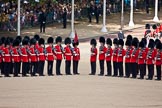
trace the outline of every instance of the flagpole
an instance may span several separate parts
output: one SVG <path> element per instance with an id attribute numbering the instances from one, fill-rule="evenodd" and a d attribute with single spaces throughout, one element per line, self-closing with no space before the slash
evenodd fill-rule
<path id="1" fill-rule="evenodd" d="M 107 32 L 106 23 L 106 0 L 104 0 L 103 5 L 103 28 L 102 26 L 101 32 Z"/>
<path id="2" fill-rule="evenodd" d="M 20 36 L 20 0 L 18 0 L 18 8 L 17 15 L 18 13 L 17 26 L 17 35 Z"/>
<path id="3" fill-rule="evenodd" d="M 131 8 L 130 13 L 130 19 L 129 26 L 132 27 L 134 26 L 133 17 L 133 0 L 131 0 L 130 3 Z"/>
<path id="4" fill-rule="evenodd" d="M 74 0 L 72 0 L 72 7 L 71 20 L 71 31 L 70 38 L 72 38 L 73 39 L 75 34 L 74 31 Z"/>
<path id="5" fill-rule="evenodd" d="M 153 21 L 155 22 L 159 22 L 158 13 L 158 0 L 155 0 L 155 15 Z"/>

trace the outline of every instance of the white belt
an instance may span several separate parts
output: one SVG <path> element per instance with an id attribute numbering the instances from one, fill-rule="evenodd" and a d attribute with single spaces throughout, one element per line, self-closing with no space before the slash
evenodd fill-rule
<path id="1" fill-rule="evenodd" d="M 14 56 L 20 56 L 18 55 L 11 55 Z"/>
<path id="2" fill-rule="evenodd" d="M 29 56 L 27 55 L 21 55 L 24 56 Z"/>
<path id="3" fill-rule="evenodd" d="M 3 56 L 10 56 L 10 54 L 6 54 Z"/>
<path id="4" fill-rule="evenodd" d="M 40 53 L 39 55 L 44 55 L 44 53 Z"/>
<path id="5" fill-rule="evenodd" d="M 70 53 L 65 53 L 65 55 L 73 55 Z"/>
<path id="6" fill-rule="evenodd" d="M 53 55 L 53 53 L 49 53 L 46 55 Z"/>

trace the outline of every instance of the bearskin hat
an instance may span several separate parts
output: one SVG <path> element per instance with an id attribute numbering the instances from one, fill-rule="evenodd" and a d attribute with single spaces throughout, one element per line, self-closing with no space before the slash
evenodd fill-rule
<path id="1" fill-rule="evenodd" d="M 132 46 L 135 46 L 137 49 L 138 45 L 139 42 L 137 38 L 133 38 L 132 42 Z"/>
<path id="2" fill-rule="evenodd" d="M 29 36 L 25 36 L 24 39 L 30 40 L 30 37 Z"/>
<path id="3" fill-rule="evenodd" d="M 51 43 L 55 42 L 54 41 L 53 37 L 49 37 L 47 41 L 48 44 Z"/>
<path id="4" fill-rule="evenodd" d="M 132 41 L 133 38 L 132 35 L 128 35 L 126 40 L 128 40 Z"/>
<path id="5" fill-rule="evenodd" d="M 8 37 L 10 41 L 10 44 L 12 44 L 14 40 L 14 38 L 12 37 Z"/>
<path id="6" fill-rule="evenodd" d="M 4 44 L 6 39 L 7 38 L 3 37 L 1 39 L 2 44 Z"/>
<path id="7" fill-rule="evenodd" d="M 45 43 L 45 40 L 42 38 L 40 38 L 38 44 L 39 42 L 39 46 L 40 45 Z"/>
<path id="8" fill-rule="evenodd" d="M 30 41 L 30 45 L 35 45 L 36 43 L 36 39 L 34 38 L 33 37 Z"/>
<path id="9" fill-rule="evenodd" d="M 19 46 L 19 40 L 15 39 L 13 42 L 13 48 L 15 46 Z"/>
<path id="10" fill-rule="evenodd" d="M 21 44 L 22 38 L 21 36 L 17 36 L 16 39 L 18 39 Z"/>
<path id="11" fill-rule="evenodd" d="M 91 39 L 90 44 L 96 46 L 97 44 L 97 43 L 96 39 Z"/>
<path id="12" fill-rule="evenodd" d="M 79 41 L 75 42 L 74 43 L 74 39 L 72 43 L 74 45 L 72 46 L 79 45 Z"/>
<path id="13" fill-rule="evenodd" d="M 56 41 L 55 39 L 56 43 L 60 42 L 61 43 L 62 42 L 62 38 L 63 37 L 60 36 L 56 37 Z"/>
<path id="14" fill-rule="evenodd" d="M 71 39 L 68 37 L 64 39 L 66 40 L 64 41 L 65 45 L 67 44 L 71 44 Z"/>
<path id="15" fill-rule="evenodd" d="M 131 46 L 131 42 L 128 38 L 128 40 L 126 40 L 125 45 L 127 46 Z"/>
<path id="16" fill-rule="evenodd" d="M 118 39 L 116 37 L 113 41 L 113 44 L 118 44 Z"/>
<path id="17" fill-rule="evenodd" d="M 157 27 L 155 23 L 154 25 L 152 25 L 153 30 L 154 29 L 157 29 Z"/>
<path id="18" fill-rule="evenodd" d="M 154 40 L 152 39 L 149 40 L 148 48 L 154 48 L 155 44 Z"/>
<path id="19" fill-rule="evenodd" d="M 158 42 L 162 42 L 158 39 L 156 39 L 155 42 L 156 45 Z"/>
<path id="20" fill-rule="evenodd" d="M 35 41 L 39 41 L 40 37 L 40 36 L 36 34 L 35 36 L 34 34 L 34 38 L 37 40 Z"/>
<path id="21" fill-rule="evenodd" d="M 0 41 L 0 46 L 3 44 L 1 40 Z"/>
<path id="22" fill-rule="evenodd" d="M 8 45 L 10 45 L 10 39 L 8 37 L 5 41 L 5 46 Z"/>
<path id="23" fill-rule="evenodd" d="M 141 42 L 142 40 L 144 44 L 145 47 L 147 44 L 147 39 L 146 38 L 142 38 Z"/>
<path id="24" fill-rule="evenodd" d="M 22 45 L 28 45 L 29 41 L 28 39 L 24 38 L 22 42 Z"/>
<path id="25" fill-rule="evenodd" d="M 145 29 L 150 29 L 150 24 L 146 24 L 145 27 Z"/>
<path id="26" fill-rule="evenodd" d="M 139 43 L 139 47 L 144 48 L 145 46 L 144 42 L 142 41 Z"/>
<path id="27" fill-rule="evenodd" d="M 159 43 L 156 43 L 156 49 L 160 49 L 161 51 L 162 47 L 162 43 L 161 42 L 157 42 Z"/>
<path id="28" fill-rule="evenodd" d="M 110 44 L 108 45 L 112 46 L 112 41 L 109 37 L 108 39 L 107 37 L 106 44 Z"/>
<path id="29" fill-rule="evenodd" d="M 118 44 L 122 46 L 124 45 L 124 43 L 123 39 L 119 39 L 119 40 Z"/>
<path id="30" fill-rule="evenodd" d="M 101 36 L 99 39 L 99 42 L 105 44 L 105 38 Z"/>

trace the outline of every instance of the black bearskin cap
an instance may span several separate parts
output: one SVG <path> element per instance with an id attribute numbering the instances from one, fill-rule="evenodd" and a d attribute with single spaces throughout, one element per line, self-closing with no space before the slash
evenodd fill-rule
<path id="1" fill-rule="evenodd" d="M 10 41 L 11 45 L 13 43 L 14 39 L 13 37 L 8 37 Z"/>
<path id="2" fill-rule="evenodd" d="M 74 45 L 72 46 L 79 45 L 79 41 L 75 42 L 74 43 L 74 39 L 72 43 Z"/>
<path id="3" fill-rule="evenodd" d="M 39 41 L 39 45 L 46 43 L 44 42 L 46 41 L 42 38 L 40 38 Z"/>
<path id="4" fill-rule="evenodd" d="M 142 38 L 141 42 L 142 40 L 145 46 L 147 45 L 147 39 L 146 38 Z"/>
<path id="5" fill-rule="evenodd" d="M 161 51 L 162 47 L 162 43 L 161 42 L 157 42 L 159 43 L 156 43 L 156 49 L 160 49 Z"/>
<path id="6" fill-rule="evenodd" d="M 137 38 L 133 38 L 132 42 L 132 46 L 135 46 L 137 49 L 139 41 Z"/>
<path id="7" fill-rule="evenodd" d="M 53 37 L 49 37 L 47 41 L 48 44 L 51 43 L 55 42 L 54 41 Z"/>
<path id="8" fill-rule="evenodd" d="M 158 39 L 156 39 L 155 42 L 156 45 L 158 42 L 162 42 Z"/>
<path id="9" fill-rule="evenodd" d="M 105 38 L 101 36 L 99 39 L 99 42 L 105 44 Z"/>
<path id="10" fill-rule="evenodd" d="M 139 43 L 139 47 L 144 48 L 145 46 L 144 42 L 142 41 Z"/>
<path id="11" fill-rule="evenodd" d="M 63 37 L 60 36 L 56 37 L 56 41 L 55 39 L 56 43 L 60 42 L 61 43 L 62 42 L 62 38 Z"/>
<path id="12" fill-rule="evenodd" d="M 34 38 L 33 37 L 30 41 L 30 45 L 35 45 L 36 43 L 36 39 Z"/>
<path id="13" fill-rule="evenodd" d="M 132 41 L 133 38 L 132 35 L 128 35 L 126 40 L 128 40 Z"/>
<path id="14" fill-rule="evenodd" d="M 71 44 L 71 39 L 68 37 L 64 39 L 66 40 L 64 41 L 65 45 L 67 44 Z"/>
<path id="15" fill-rule="evenodd" d="M 96 39 L 91 39 L 90 44 L 96 46 L 97 44 L 97 43 Z"/>
<path id="16" fill-rule="evenodd" d="M 128 40 L 126 40 L 125 45 L 127 46 L 131 46 L 131 42 L 128 38 Z"/>
<path id="17" fill-rule="evenodd" d="M 108 39 L 107 37 L 106 44 L 110 44 L 108 45 L 112 46 L 112 41 L 109 37 Z"/>
<path id="18" fill-rule="evenodd" d="M 1 40 L 0 41 L 0 46 L 3 44 Z"/>
<path id="19" fill-rule="evenodd" d="M 16 38 L 13 42 L 13 48 L 15 46 L 19 46 L 19 40 L 17 39 Z"/>
<path id="20" fill-rule="evenodd" d="M 124 43 L 123 39 L 119 39 L 119 40 L 118 44 L 122 46 L 124 45 Z"/>
<path id="21" fill-rule="evenodd" d="M 118 46 L 118 39 L 116 38 L 113 40 L 113 44 L 117 44 Z"/>
<path id="22" fill-rule="evenodd" d="M 17 36 L 16 39 L 18 39 L 21 44 L 22 38 L 21 36 Z"/>
<path id="23" fill-rule="evenodd" d="M 34 38 L 37 40 L 35 41 L 39 41 L 40 37 L 40 36 L 36 34 L 35 36 L 34 34 Z"/>
<path id="24" fill-rule="evenodd" d="M 145 29 L 150 29 L 150 24 L 146 24 L 145 27 Z"/>
<path id="25" fill-rule="evenodd" d="M 8 45 L 10 45 L 10 39 L 8 37 L 5 41 L 5 46 Z"/>
<path id="26" fill-rule="evenodd" d="M 29 41 L 28 39 L 24 38 L 22 42 L 22 45 L 28 45 Z"/>
<path id="27" fill-rule="evenodd" d="M 2 44 L 4 44 L 6 40 L 5 36 L 4 38 L 3 36 L 1 39 Z"/>
<path id="28" fill-rule="evenodd" d="M 154 48 L 155 44 L 154 40 L 152 39 L 149 40 L 148 48 L 152 48 L 150 49 Z"/>
<path id="29" fill-rule="evenodd" d="M 30 37 L 29 36 L 25 36 L 24 39 L 28 39 L 26 40 L 30 41 Z"/>
<path id="30" fill-rule="evenodd" d="M 157 27 L 155 24 L 153 25 L 152 26 L 153 29 L 157 29 Z"/>

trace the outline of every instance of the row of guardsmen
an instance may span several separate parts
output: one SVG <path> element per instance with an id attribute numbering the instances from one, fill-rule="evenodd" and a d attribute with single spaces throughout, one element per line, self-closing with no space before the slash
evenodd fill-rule
<path id="1" fill-rule="evenodd" d="M 99 39 L 100 45 L 99 49 L 96 48 L 97 42 L 94 38 L 90 41 L 91 47 L 90 52 L 91 50 L 91 55 L 90 59 L 91 65 L 91 71 L 90 75 L 95 75 L 96 73 L 96 66 L 97 56 L 98 56 L 100 67 L 100 72 L 99 76 L 103 76 L 104 74 L 104 62 L 106 61 L 107 68 L 107 72 L 106 76 L 123 77 L 130 78 L 128 77 L 137 78 L 137 75 L 140 74 L 139 80 L 140 79 L 144 79 L 147 73 L 146 72 L 148 69 L 148 76 L 147 80 L 152 80 L 154 75 L 154 64 L 156 67 L 157 80 L 161 80 L 161 75 L 162 69 L 161 71 L 162 59 L 162 44 L 160 40 L 158 39 L 155 40 L 155 41 L 152 39 L 149 40 L 148 47 L 147 44 L 147 40 L 146 38 L 142 38 L 140 42 L 138 39 L 139 38 L 134 37 L 134 38 L 130 35 L 128 35 L 125 44 L 126 48 L 124 50 L 124 41 L 121 39 L 117 39 L 116 37 L 113 41 L 109 38 L 108 37 L 106 41 L 104 37 L 100 37 Z M 113 43 L 114 47 L 112 49 L 112 45 Z M 124 70 L 123 65 L 124 67 L 125 66 L 125 73 Z M 105 44 L 106 42 L 107 46 L 106 48 Z M 113 69 L 114 72 L 112 72 L 112 67 Z M 124 65 L 123 64 L 124 62 L 126 64 Z M 98 53 L 99 51 L 99 55 Z M 113 66 L 112 64 L 113 62 Z"/>
<path id="2" fill-rule="evenodd" d="M 6 77 L 10 77 L 10 74 L 13 74 L 14 77 L 19 77 L 19 76 L 21 69 L 21 64 L 22 66 L 22 76 L 25 77 L 29 74 L 32 76 L 37 76 L 35 75 L 39 74 L 39 76 L 44 76 L 44 66 L 46 59 L 47 61 L 47 73 L 49 76 L 53 76 L 53 63 L 55 59 L 56 61 L 56 75 L 62 75 L 60 68 L 63 57 L 64 57 L 65 61 L 65 71 L 66 75 L 72 75 L 71 72 L 71 62 L 73 59 L 73 74 L 79 74 L 78 71 L 78 65 L 80 58 L 80 51 L 78 47 L 79 43 L 77 36 L 72 40 L 72 43 L 70 38 L 66 38 L 64 42 L 66 46 L 63 49 L 62 45 L 61 47 L 62 39 L 59 35 L 55 40 L 56 44 L 54 47 L 53 43 L 54 45 L 54 38 L 50 36 L 47 40 L 48 45 L 45 48 L 45 41 L 44 39 L 39 37 L 39 35 L 35 35 L 34 38 L 30 39 L 29 36 L 25 36 L 22 40 L 22 36 L 17 36 L 15 39 L 2 37 L 0 41 L 0 66 L 1 74 L 2 74 Z M 71 42 L 73 46 L 72 48 L 71 46 Z"/>

